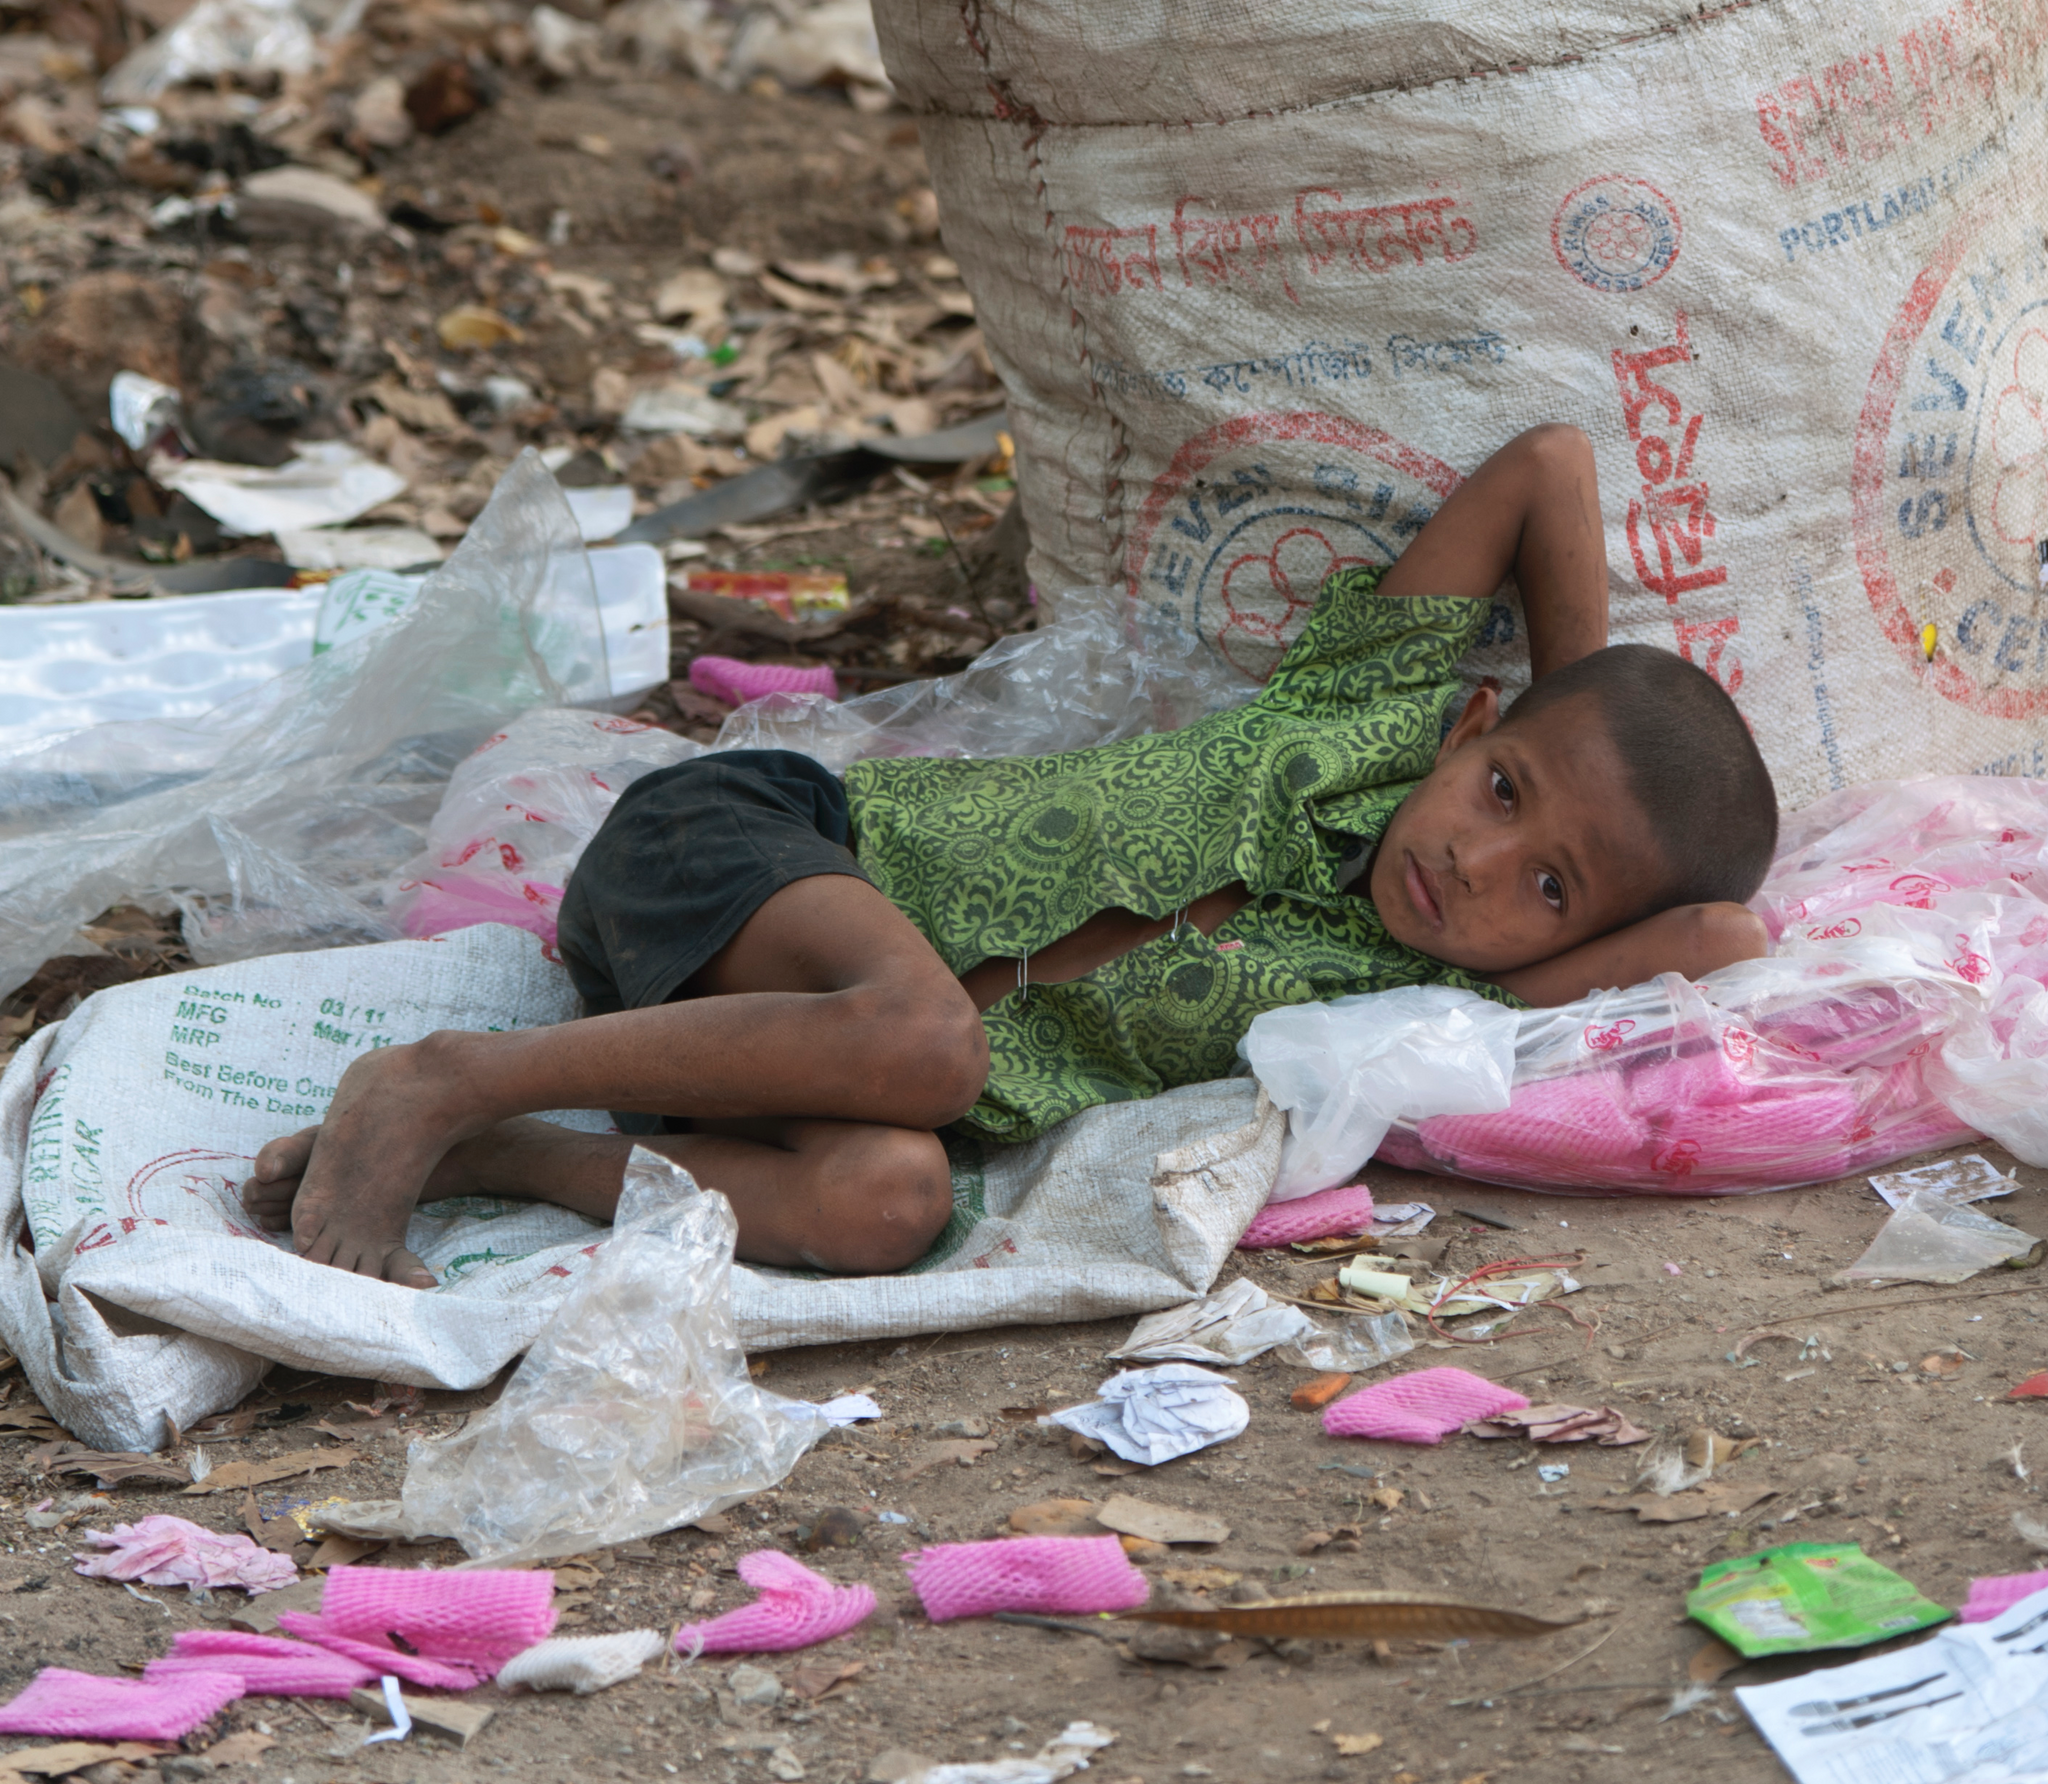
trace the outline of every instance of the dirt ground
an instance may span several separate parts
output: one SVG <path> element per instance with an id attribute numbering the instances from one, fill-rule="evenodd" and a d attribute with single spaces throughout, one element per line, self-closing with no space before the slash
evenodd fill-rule
<path id="1" fill-rule="evenodd" d="M 1658 1526 L 1604 1508 L 1626 1495 L 1645 1451 L 1452 1439 L 1433 1449 L 1339 1441 L 1288 1402 L 1305 1373 L 1267 1360 L 1235 1372 L 1253 1419 L 1242 1438 L 1145 1474 L 1110 1474 L 1032 1416 L 1091 1396 L 1128 1324 L 1012 1329 L 788 1352 L 763 1359 L 766 1386 L 809 1399 L 866 1389 L 886 1417 L 828 1439 L 775 1491 L 728 1515 L 726 1533 L 677 1531 L 562 1570 L 564 1626 L 574 1633 L 677 1624 L 745 1601 L 734 1560 L 763 1543 L 790 1548 L 833 1507 L 861 1513 L 859 1546 L 806 1554 L 834 1579 L 872 1582 L 880 1614 L 827 1649 L 761 1660 L 788 1688 L 779 1705 L 741 1705 L 726 1661 L 660 1667 L 588 1700 L 475 1694 L 497 1714 L 464 1749 L 431 1734 L 368 1748 L 345 1705 L 249 1698 L 189 1744 L 201 1750 L 232 1730 L 274 1738 L 258 1759 L 109 1762 L 86 1776 L 398 1784 L 415 1779 L 895 1779 L 905 1752 L 950 1761 L 1028 1753 L 1077 1718 L 1116 1733 L 1088 1775 L 1105 1783 L 1330 1778 L 1374 1784 L 1577 1781 L 1705 1773 L 1732 1784 L 1782 1775 L 1725 1690 L 1775 1669 L 1742 1668 L 1701 1704 L 1665 1719 L 1704 1638 L 1681 1606 L 1703 1563 L 1793 1538 L 1858 1541 L 1942 1602 L 1959 1603 L 1969 1577 L 2033 1564 L 2011 1514 L 2033 1508 L 2036 1404 L 2002 1396 L 2048 1358 L 2034 1279 L 1995 1273 L 1955 1290 L 1822 1291 L 1879 1226 L 1883 1208 L 1862 1180 L 1742 1200 L 1561 1200 L 1374 1170 L 1381 1201 L 1429 1200 L 1449 1270 L 1497 1259 L 1583 1254 L 1574 1321 L 1542 1312 L 1468 1356 L 1420 1346 L 1396 1371 L 1454 1360 L 1537 1399 L 1615 1406 L 1671 1446 L 1698 1428 L 1762 1440 L 1720 1478 L 1777 1490 L 1747 1511 Z M 829 396 L 805 356 L 828 350 L 882 399 L 926 402 L 933 425 L 986 411 L 999 398 L 944 258 L 912 122 L 832 95 L 615 72 L 548 81 L 512 68 L 495 105 L 450 133 L 363 154 L 358 169 L 412 226 L 414 246 L 344 271 L 326 243 L 259 247 L 147 237 L 137 220 L 160 195 L 99 188 L 58 201 L 57 157 L 12 150 L 4 346 L 50 346 L 43 305 L 86 270 L 135 269 L 178 286 L 246 347 L 308 355 L 336 392 L 391 379 L 429 396 L 436 369 L 524 378 L 541 400 L 510 418 L 401 426 L 402 394 L 338 407 L 340 428 L 406 444 L 418 494 L 398 519 L 468 518 L 495 470 L 525 443 L 584 447 L 634 482 L 644 510 L 744 466 L 733 450 L 659 457 L 619 436 L 588 395 L 601 371 L 658 378 L 666 359 L 633 333 L 661 279 L 717 250 L 886 263 L 928 317 L 916 372 L 878 374 L 845 316 L 778 312 L 783 361 L 750 392 L 764 415 Z M 1573 1623 L 1529 1643 L 1233 1645 L 1202 1667 L 1134 1657 L 1120 1638 L 923 1618 L 897 1558 L 906 1547 L 996 1535 L 1017 1506 L 1122 1493 L 1222 1517 L 1230 1537 L 1145 1563 L 1166 1587 L 1230 1594 L 1406 1586 Z M 829 651 L 677 623 L 676 673 L 701 649 L 840 664 L 855 687 L 956 667 L 1029 610 L 980 604 L 950 543 L 989 529 L 1009 495 L 1000 463 L 888 480 L 848 505 L 706 540 L 712 565 L 846 570 L 857 615 Z M 74 1576 L 75 1532 L 163 1510 L 242 1529 L 240 1498 L 130 1480 L 56 1530 L 29 1523 L 91 1485 L 38 1472 L 39 1437 L 0 1435 L 0 1697 L 47 1665 L 137 1669 L 179 1629 L 247 1614 L 237 1592 L 206 1605 Z M 258 1493 L 266 1518 L 311 1500 L 392 1497 L 412 1435 L 443 1433 L 488 1396 L 407 1395 L 279 1373 L 256 1398 L 248 1431 L 198 1437 L 216 1464 L 322 1447 L 359 1459 Z M 452 304 L 493 302 L 524 331 L 517 345 L 453 356 L 433 346 L 431 319 Z M 1237 1266 L 1270 1289 L 1305 1295 L 1332 1263 L 1267 1252 Z M 652 697 L 647 715 L 706 736 L 721 712 L 681 686 Z M 2024 1169 L 2003 1218 L 2048 1233 L 2048 1173 Z M 616 311 L 595 317 L 544 282 L 547 271 L 611 280 Z M 969 1464 L 920 1465 L 966 1421 L 984 1421 L 996 1446 Z M 391 25 L 372 61 L 408 77 L 438 46 Z M 110 496 L 98 547 L 140 551 Z M 450 1563 L 442 1547 L 372 1555 L 383 1566 Z M 545 264 L 495 232 L 506 227 L 549 244 Z M 1799 1342 L 1761 1342 L 1739 1366 L 1729 1353 L 1759 1329 Z M 63 473 L 128 475 L 114 454 Z M 1545 1484 L 1532 1461 L 1569 1461 L 1569 1478 Z M 1952 1374 L 1921 1366 L 1947 1351 L 1968 1353 Z M 211 95 L 181 99 L 200 130 Z M 736 276 L 738 310 L 766 300 Z M 386 7 L 386 22 L 450 12 Z"/>
<path id="2" fill-rule="evenodd" d="M 2037 1561 L 2011 1519 L 2035 1508 L 2038 1405 L 2002 1397 L 2048 1358 L 2034 1279 L 1994 1272 L 1955 1289 L 1823 1290 L 1880 1225 L 1881 1204 L 1863 1179 L 1740 1200 L 1566 1200 L 1374 1169 L 1380 1201 L 1429 1200 L 1448 1269 L 1501 1258 L 1583 1253 L 1577 1324 L 1543 1312 L 1522 1317 L 1527 1334 L 1454 1358 L 1422 1343 L 1395 1372 L 1453 1360 L 1536 1399 L 1615 1406 L 1667 1445 L 1698 1429 L 1763 1440 L 1715 1479 L 1777 1492 L 1746 1512 L 1657 1527 L 1605 1508 L 1628 1493 L 1645 1451 L 1451 1438 L 1435 1449 L 1333 1439 L 1288 1400 L 1307 1372 L 1266 1360 L 1235 1371 L 1253 1419 L 1241 1438 L 1148 1472 L 1111 1475 L 1029 1414 L 1091 1397 L 1126 1323 L 1008 1329 L 784 1352 L 761 1360 L 765 1386 L 810 1400 L 865 1389 L 885 1414 L 814 1449 L 782 1487 L 729 1514 L 730 1534 L 678 1531 L 565 1569 L 561 1604 L 573 1632 L 674 1625 L 748 1600 L 732 1563 L 756 1546 L 802 1549 L 802 1534 L 833 1507 L 909 1520 L 865 1523 L 858 1546 L 805 1554 L 835 1580 L 870 1582 L 882 1608 L 861 1630 L 821 1649 L 756 1659 L 790 1689 L 778 1706 L 742 1707 L 728 1686 L 732 1659 L 660 1668 L 588 1700 L 475 1694 L 498 1713 L 464 1750 L 426 1733 L 403 1745 L 357 1746 L 366 1725 L 338 1704 L 249 1699 L 230 1707 L 225 1725 L 276 1736 L 259 1763 L 220 1770 L 274 1784 L 495 1777 L 743 1780 L 797 1775 L 836 1784 L 892 1775 L 891 1752 L 955 1761 L 1033 1751 L 1068 1722 L 1085 1718 L 1118 1735 L 1091 1774 L 1107 1780 L 1334 1778 L 1366 1784 L 1467 1784 L 1475 1778 L 1597 1783 L 1707 1768 L 1729 1784 L 1783 1775 L 1725 1689 L 1805 1668 L 1790 1660 L 1746 1666 L 1697 1707 L 1666 1717 L 1706 1637 L 1681 1608 L 1702 1564 L 1787 1540 L 1857 1541 L 1942 1603 L 1959 1604 L 1972 1574 L 2024 1571 Z M 910 1591 L 898 1556 L 917 1544 L 999 1535 L 1012 1509 L 1054 1498 L 1101 1501 L 1118 1492 L 1222 1517 L 1231 1535 L 1145 1563 L 1152 1577 L 1224 1601 L 1254 1591 L 1411 1588 L 1574 1623 L 1533 1642 L 1231 1645 L 1204 1668 L 1135 1658 L 1120 1641 L 977 1620 L 932 1626 Z M 194 1608 L 177 1589 L 136 1596 L 70 1573 L 71 1533 L 30 1530 L 23 1511 L 66 1489 L 26 1473 L 27 1439 L 8 1445 L 0 1518 L 1 1690 L 12 1692 L 43 1665 L 139 1666 L 182 1628 L 238 1614 L 240 1593 Z M 395 1494 L 409 1434 L 445 1431 L 484 1396 L 431 1395 L 364 1420 L 375 1384 L 279 1377 L 251 1402 L 282 1422 L 205 1444 L 215 1463 L 346 1443 L 362 1460 L 257 1494 L 268 1517 L 298 1502 Z M 85 1517 L 98 1527 L 161 1509 L 240 1529 L 237 1498 L 135 1482 Z M 1269 1289 L 1303 1295 L 1333 1264 L 1283 1253 L 1238 1254 L 1241 1269 Z M 1997 1211 L 2022 1229 L 2048 1232 L 2048 1173 L 2017 1167 L 2022 1189 Z M 971 1463 L 918 1464 L 970 1420 L 986 1421 L 996 1446 Z M 376 1556 L 386 1566 L 457 1560 L 450 1546 Z M 1751 1367 L 1727 1360 L 1741 1339 L 1762 1329 L 1799 1341 L 1756 1344 Z M 1381 1737 L 1369 1753 L 1341 1756 L 1336 1735 Z M 1569 1478 L 1546 1486 L 1531 1462 L 1568 1461 Z M 1929 1373 L 1925 1359 L 1966 1352 L 1956 1373 Z M 801 1697 L 857 1663 L 859 1670 L 818 1700 Z M 1513 1232 L 1479 1224 L 1459 1207 L 1513 1222 Z"/>

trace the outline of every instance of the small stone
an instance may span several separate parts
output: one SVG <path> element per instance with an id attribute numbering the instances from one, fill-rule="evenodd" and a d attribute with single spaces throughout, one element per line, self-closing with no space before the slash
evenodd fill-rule
<path id="1" fill-rule="evenodd" d="M 985 1417 L 967 1416 L 937 1425 L 934 1429 L 934 1436 L 976 1439 L 986 1438 L 990 1431 L 990 1423 Z"/>
<path id="2" fill-rule="evenodd" d="M 157 1761 L 159 1774 L 169 1784 L 192 1784 L 210 1777 L 214 1769 L 212 1761 L 194 1755 L 168 1755 Z"/>
<path id="3" fill-rule="evenodd" d="M 769 1708 L 781 1701 L 785 1690 L 775 1674 L 763 1668 L 745 1662 L 734 1667 L 727 1676 L 727 1684 L 736 1702 L 744 1707 Z"/>

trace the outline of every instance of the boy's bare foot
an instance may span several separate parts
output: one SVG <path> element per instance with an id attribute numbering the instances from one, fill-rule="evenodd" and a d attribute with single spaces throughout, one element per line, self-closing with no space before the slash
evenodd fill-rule
<path id="1" fill-rule="evenodd" d="M 299 1256 L 416 1289 L 435 1286 L 434 1274 L 404 1245 L 411 1211 L 437 1175 L 451 1180 L 438 1194 L 460 1193 L 465 1175 L 458 1164 L 441 1171 L 449 1141 L 477 1124 L 450 1119 L 454 1099 L 443 1049 L 433 1039 L 360 1056 L 345 1070 L 325 1123 L 269 1143 L 258 1155 L 253 1176 L 243 1187 L 244 1206 L 267 1231 L 292 1231 Z"/>

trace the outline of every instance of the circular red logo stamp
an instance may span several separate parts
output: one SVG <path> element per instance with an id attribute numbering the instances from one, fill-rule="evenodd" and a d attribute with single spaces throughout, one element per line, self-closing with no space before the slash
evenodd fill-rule
<path id="1" fill-rule="evenodd" d="M 1857 428 L 1850 480 L 1857 570 L 1878 621 L 1910 670 L 1951 701 L 1993 718 L 2022 719 L 2048 711 L 2048 593 L 2041 581 L 2048 536 L 2048 258 L 2018 209 L 1986 203 L 1958 220 L 1904 297 L 1872 371 Z"/>
<path id="2" fill-rule="evenodd" d="M 1463 479 L 1453 468 L 1371 427 L 1318 411 L 1288 411 L 1236 417 L 1189 439 L 1151 486 L 1126 545 L 1126 571 L 1131 597 L 1158 607 L 1206 637 L 1240 673 L 1260 681 L 1272 672 L 1332 571 L 1352 565 L 1391 562 Z"/>
<path id="3" fill-rule="evenodd" d="M 1601 292 L 1635 292 L 1661 279 L 1679 257 L 1683 229 L 1676 206 L 1659 189 L 1642 178 L 1603 174 L 1581 184 L 1563 198 L 1552 225 L 1553 248 L 1562 267 L 1585 285 Z"/>

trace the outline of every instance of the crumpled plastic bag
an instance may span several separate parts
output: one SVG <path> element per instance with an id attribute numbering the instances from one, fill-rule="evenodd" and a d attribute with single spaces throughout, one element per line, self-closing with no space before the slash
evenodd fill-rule
<path id="1" fill-rule="evenodd" d="M 1986 1269 L 2024 1259 L 2041 1248 L 2041 1239 L 1995 1219 L 1969 1204 L 1934 1191 L 1915 1191 L 1891 1214 L 1862 1255 L 1833 1279 L 1840 1283 L 1906 1281 L 1945 1285 L 1957 1284 Z"/>
<path id="2" fill-rule="evenodd" d="M 0 990 L 19 986 L 49 956 L 77 949 L 76 928 L 123 898 L 182 910 L 184 938 L 202 965 L 286 951 L 401 938 L 382 904 L 384 882 L 417 852 L 452 768 L 486 737 L 528 709 L 608 698 L 610 682 L 597 597 L 572 513 L 538 455 L 528 450 L 508 469 L 470 531 L 404 617 L 285 673 L 195 720 L 107 723 L 0 754 Z"/>
<path id="3" fill-rule="evenodd" d="M 401 1499 L 410 1532 L 454 1537 L 479 1564 L 542 1560 L 646 1537 L 733 1505 L 780 1482 L 830 1425 L 815 1407 L 759 1389 L 750 1379 L 733 1320 L 730 1279 L 737 1220 L 724 1196 L 699 1189 L 689 1173 L 657 1154 L 637 1146 L 630 1156 L 612 1232 L 518 1367 L 498 1401 L 451 1438 L 412 1444 Z"/>
<path id="4" fill-rule="evenodd" d="M 1271 1201 L 1283 1203 L 1345 1183 L 1368 1161 L 1397 1117 L 1494 1113 L 1509 1107 L 1518 1025 L 1516 1012 L 1467 992 L 1440 986 L 1417 986 L 1277 1009 L 1257 1016 L 1237 1048 L 1275 1104 L 1289 1112 L 1289 1131 Z"/>
<path id="5" fill-rule="evenodd" d="M 317 68 L 322 55 L 322 38 L 336 38 L 354 30 L 367 8 L 367 0 L 341 0 L 335 5 L 311 6 L 304 0 L 199 0 L 178 19 L 121 60 L 101 81 L 102 98 L 113 105 L 146 102 L 187 81 L 212 81 L 217 75 L 305 75 Z"/>

